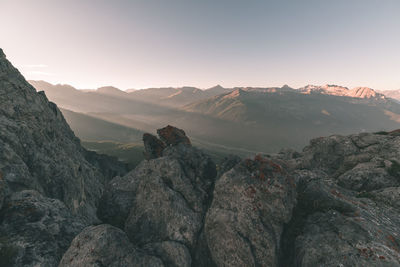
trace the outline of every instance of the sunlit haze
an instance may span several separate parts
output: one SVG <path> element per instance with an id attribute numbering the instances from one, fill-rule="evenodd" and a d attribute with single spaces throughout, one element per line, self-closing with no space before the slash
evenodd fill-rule
<path id="1" fill-rule="evenodd" d="M 108 1 L 0 0 L 0 44 L 8 58 L 28 79 L 43 80 L 53 83 L 67 83 L 81 89 L 112 85 L 122 89 L 188 85 L 206 88 L 219 84 L 225 87 L 242 86 L 279 86 L 287 84 L 295 88 L 309 84 L 338 84 L 350 87 L 357 86 L 366 86 L 378 89 L 400 89 L 400 54 L 399 50 L 400 36 L 400 1 L 339 0 L 335 1 L 242 1 L 234 0 L 212 1 L 207 0 L 197 1 L 184 0 L 158 1 Z"/>

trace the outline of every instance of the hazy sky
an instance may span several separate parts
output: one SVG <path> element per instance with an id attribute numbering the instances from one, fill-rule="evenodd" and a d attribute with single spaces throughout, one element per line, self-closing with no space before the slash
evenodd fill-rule
<path id="1" fill-rule="evenodd" d="M 381 89 L 400 89 L 400 0 L 325 0 L 262 1 L 252 0 L 146 0 L 138 1 L 64 0 L 0 0 L 0 44 L 9 59 L 29 79 L 40 79 L 55 83 L 67 83 L 80 88 L 94 88 L 110 84 L 121 89 L 189 85 L 206 88 L 219 84 L 226 87 L 237 86 L 279 86 L 285 84 L 295 87 L 311 84 L 338 84 L 351 87 L 361 85 Z"/>

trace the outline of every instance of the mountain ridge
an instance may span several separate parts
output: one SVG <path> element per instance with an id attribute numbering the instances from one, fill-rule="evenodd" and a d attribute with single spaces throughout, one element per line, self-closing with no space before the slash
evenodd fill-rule
<path id="1" fill-rule="evenodd" d="M 324 85 L 314 85 L 310 84 L 299 88 L 293 88 L 285 84 L 281 87 L 241 87 L 225 88 L 220 85 L 204 89 L 190 86 L 176 87 L 142 88 L 144 89 L 132 89 L 122 90 L 112 86 L 105 86 L 94 89 L 75 89 L 78 90 L 88 92 L 95 92 L 108 94 L 112 94 L 112 92 L 127 96 L 127 94 L 133 96 L 136 94 L 140 95 L 144 95 L 148 94 L 154 97 L 161 95 L 161 99 L 171 98 L 175 95 L 178 95 L 184 92 L 186 93 L 203 94 L 207 96 L 214 96 L 220 94 L 227 93 L 239 89 L 246 91 L 250 91 L 267 92 L 271 93 L 287 91 L 297 91 L 305 94 L 316 93 L 340 96 L 344 96 L 358 98 L 381 98 L 385 96 L 382 92 L 390 93 L 394 90 L 381 91 L 375 90 L 369 87 L 362 86 L 350 88 L 338 85 L 332 85 L 328 84 Z M 49 90 L 44 86 L 39 83 L 46 83 L 48 88 L 49 85 L 62 87 L 63 86 L 73 87 L 67 84 L 56 84 L 56 85 L 43 81 L 28 80 L 40 90 Z"/>
<path id="2" fill-rule="evenodd" d="M 184 91 L 173 88 L 138 90 L 123 97 L 105 95 L 94 92 L 82 93 L 73 97 L 48 94 L 49 98 L 63 108 L 82 113 L 115 123 L 145 131 L 150 131 L 167 123 L 187 130 L 195 139 L 210 143 L 215 143 L 230 147 L 240 147 L 247 150 L 259 150 L 267 152 L 277 151 L 284 146 L 299 148 L 303 147 L 310 138 L 338 133 L 346 134 L 363 131 L 378 131 L 400 127 L 398 117 L 400 113 L 400 106 L 389 98 L 382 98 L 381 95 L 369 89 L 350 89 L 338 86 L 331 86 L 326 89 L 320 86 L 311 86 L 302 90 L 296 89 L 286 86 L 264 88 L 256 87 L 240 87 L 225 89 L 221 86 L 208 89 L 213 91 L 210 97 L 206 91 L 201 91 L 189 86 Z M 269 142 L 260 145 L 258 141 L 263 135 Z M 330 94 L 325 93 L 329 88 Z"/>

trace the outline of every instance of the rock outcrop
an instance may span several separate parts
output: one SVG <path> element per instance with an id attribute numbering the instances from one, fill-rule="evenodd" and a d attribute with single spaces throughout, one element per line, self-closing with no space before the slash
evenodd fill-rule
<path id="1" fill-rule="evenodd" d="M 290 222 L 285 228 L 283 236 L 281 266 L 398 266 L 400 262 L 400 211 L 397 204 L 399 200 L 398 193 L 400 182 L 399 168 L 400 150 L 400 138 L 385 133 L 375 134 L 363 133 L 349 136 L 333 136 L 315 139 L 304 150 L 301 157 L 291 160 L 298 164 L 292 174 L 296 177 L 298 194 L 297 203 Z"/>
<path id="2" fill-rule="evenodd" d="M 100 218 L 105 222 L 124 229 L 133 244 L 162 259 L 164 263 L 169 263 L 173 266 L 191 266 L 191 253 L 195 249 L 198 236 L 202 228 L 204 219 L 211 197 L 213 184 L 217 173 L 215 164 L 209 157 L 199 150 L 191 146 L 189 140 L 182 130 L 168 126 L 168 136 L 160 134 L 169 146 L 164 149 L 160 157 L 144 161 L 134 170 L 125 176 L 114 178 L 105 189 L 98 212 Z M 152 135 L 152 142 L 157 143 L 162 142 Z M 153 146 L 147 154 L 153 154 Z"/>
<path id="3" fill-rule="evenodd" d="M 175 127 L 169 125 L 165 127 L 157 130 L 157 134 L 159 135 L 160 139 L 168 145 L 172 145 L 173 146 L 179 144 L 191 145 L 191 143 L 189 139 L 186 135 L 184 131 Z"/>
<path id="4" fill-rule="evenodd" d="M 126 171 L 124 165 L 105 156 L 100 156 L 81 147 L 79 139 L 75 137 L 56 105 L 48 101 L 43 92 L 37 92 L 11 64 L 0 48 L 0 234 L 0 266 L 56 266 L 74 236 L 80 232 L 85 226 L 99 221 L 96 215 L 98 201 L 107 182 L 115 175 L 123 175 Z"/>

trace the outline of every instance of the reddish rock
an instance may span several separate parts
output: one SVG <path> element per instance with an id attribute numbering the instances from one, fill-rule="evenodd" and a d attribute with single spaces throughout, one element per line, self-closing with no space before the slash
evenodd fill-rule
<path id="1" fill-rule="evenodd" d="M 180 144 L 192 145 L 189 139 L 186 135 L 184 131 L 175 127 L 169 125 L 165 127 L 157 130 L 157 133 L 162 141 L 164 141 L 167 145 L 171 145 L 174 146 Z"/>

